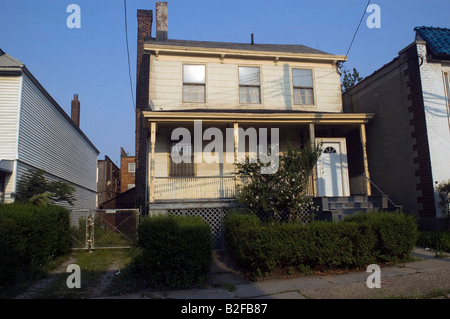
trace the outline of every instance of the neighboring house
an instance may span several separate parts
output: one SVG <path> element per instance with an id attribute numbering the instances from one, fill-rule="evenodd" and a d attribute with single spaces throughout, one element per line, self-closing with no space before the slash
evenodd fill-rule
<path id="1" fill-rule="evenodd" d="M 436 183 L 447 182 L 450 178 L 450 91 L 449 87 L 450 75 L 450 29 L 429 27 L 415 27 L 416 37 L 414 42 L 399 52 L 397 57 L 347 91 L 343 94 L 344 110 L 348 112 L 369 112 L 375 114 L 374 121 L 367 126 L 367 137 L 370 142 L 367 149 L 371 178 L 375 184 L 391 197 L 396 204 L 402 205 L 405 211 L 417 214 L 420 218 L 420 226 L 424 229 L 435 229 L 442 215 L 438 207 L 439 200 L 435 188 Z"/>
<path id="2" fill-rule="evenodd" d="M 121 161 L 120 178 L 121 182 L 120 191 L 122 193 L 127 191 L 130 189 L 135 187 L 135 157 L 133 156 L 128 155 L 122 147 L 121 148 Z M 133 206 L 130 207 L 134 207 L 134 204 Z"/>
<path id="3" fill-rule="evenodd" d="M 119 191 L 114 196 L 103 202 L 99 206 L 100 209 L 126 209 L 135 208 L 135 199 L 136 195 L 135 186 L 135 157 L 128 155 L 121 146 L 121 157 L 120 180 L 120 186 Z"/>
<path id="4" fill-rule="evenodd" d="M 10 195 L 16 191 L 16 186 L 21 177 L 31 169 L 41 169 L 46 171 L 45 178 L 50 181 L 56 180 L 66 182 L 75 187 L 75 205 L 66 207 L 74 209 L 94 209 L 96 205 L 96 175 L 98 150 L 86 136 L 79 127 L 80 103 L 76 94 L 72 103 L 72 119 L 64 111 L 30 72 L 23 63 L 0 50 L 0 197 L 1 202 L 11 202 L 15 199 Z"/>
<path id="5" fill-rule="evenodd" d="M 97 183 L 98 201 L 99 205 L 115 197 L 119 194 L 120 190 L 120 181 L 121 171 L 113 161 L 109 157 L 105 155 L 105 160 L 98 160 L 97 167 L 98 167 L 97 174 L 98 179 Z"/>
<path id="6" fill-rule="evenodd" d="M 340 80 L 339 63 L 345 60 L 345 56 L 330 54 L 301 45 L 257 44 L 253 40 L 249 43 L 232 43 L 178 40 L 169 39 L 167 32 L 167 4 L 160 1 L 157 5 L 156 38 L 151 37 L 152 11 L 138 10 L 137 100 L 136 135 L 136 204 L 151 213 L 164 212 L 179 214 L 200 214 L 216 228 L 223 213 L 236 198 L 235 161 L 254 150 L 248 141 L 253 139 L 262 144 L 265 140 L 262 129 L 266 128 L 269 144 L 274 141 L 278 129 L 281 154 L 286 148 L 288 140 L 300 149 L 308 143 L 322 143 L 323 152 L 310 183 L 308 195 L 322 199 L 320 203 L 323 210 L 331 210 L 333 200 L 335 209 L 349 207 L 356 201 L 362 201 L 360 208 L 367 204 L 368 196 L 353 195 L 371 195 L 371 185 L 364 176 L 370 177 L 367 162 L 365 128 L 373 116 L 367 113 L 343 113 Z M 222 160 L 211 162 L 198 156 L 213 140 L 220 142 L 224 139 L 223 149 L 214 149 L 217 154 L 223 153 Z M 192 146 L 191 141 L 172 136 L 176 129 L 190 133 L 192 139 L 199 138 L 204 141 Z M 173 158 L 178 153 L 192 160 L 178 163 Z"/>

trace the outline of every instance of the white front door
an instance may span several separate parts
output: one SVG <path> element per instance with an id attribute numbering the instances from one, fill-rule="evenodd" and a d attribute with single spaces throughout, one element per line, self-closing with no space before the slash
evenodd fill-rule
<path id="1" fill-rule="evenodd" d="M 324 138 L 317 141 L 322 143 L 322 153 L 317 162 L 318 188 L 319 196 L 349 196 L 349 186 L 348 171 L 346 149 L 346 143 L 345 138 Z"/>

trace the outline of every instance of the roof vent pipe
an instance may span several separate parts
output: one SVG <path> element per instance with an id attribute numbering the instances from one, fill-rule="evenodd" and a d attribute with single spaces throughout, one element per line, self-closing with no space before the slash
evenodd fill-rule
<path id="1" fill-rule="evenodd" d="M 254 45 L 254 35 L 252 32 L 251 37 L 251 45 Z"/>

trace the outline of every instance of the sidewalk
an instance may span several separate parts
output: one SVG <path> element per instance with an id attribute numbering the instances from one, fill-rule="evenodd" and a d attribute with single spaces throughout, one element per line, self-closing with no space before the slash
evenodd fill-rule
<path id="1" fill-rule="evenodd" d="M 424 249 L 416 248 L 413 254 L 418 260 L 410 263 L 394 265 L 381 268 L 381 288 L 368 288 L 366 282 L 370 273 L 363 271 L 353 272 L 337 275 L 327 275 L 323 276 L 313 275 L 289 279 L 264 280 L 256 282 L 247 281 L 234 270 L 217 259 L 213 263 L 208 280 L 209 286 L 204 289 L 172 290 L 155 292 L 151 291 L 126 296 L 110 297 L 121 299 L 248 299 L 351 299 L 405 298 L 412 299 L 425 297 L 434 298 L 433 293 L 447 291 L 446 295 L 450 300 L 450 257 L 440 258 L 435 257 L 435 253 Z"/>

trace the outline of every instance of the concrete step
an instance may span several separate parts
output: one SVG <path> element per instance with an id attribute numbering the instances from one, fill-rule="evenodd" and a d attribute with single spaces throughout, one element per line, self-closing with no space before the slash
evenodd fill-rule
<path id="1" fill-rule="evenodd" d="M 379 209 L 369 209 L 365 210 L 361 209 L 346 209 L 344 210 L 335 210 L 331 211 L 332 220 L 335 221 L 340 221 L 344 219 L 345 217 L 353 215 L 360 212 L 376 211 Z"/>
<path id="2" fill-rule="evenodd" d="M 328 209 L 330 210 L 349 209 L 361 209 L 372 208 L 374 207 L 373 203 L 367 201 L 365 202 L 329 202 L 328 205 Z"/>
<path id="3" fill-rule="evenodd" d="M 352 195 L 354 196 L 338 197 L 324 197 L 328 202 L 329 203 L 357 203 L 366 202 L 368 201 L 368 197 L 364 195 Z"/>
<path id="4" fill-rule="evenodd" d="M 376 208 L 366 208 L 342 209 L 319 212 L 316 217 L 320 220 L 335 221 L 340 221 L 344 219 L 345 217 L 353 215 L 357 213 L 364 212 L 380 211 L 379 210 L 379 209 L 375 207 Z"/>

